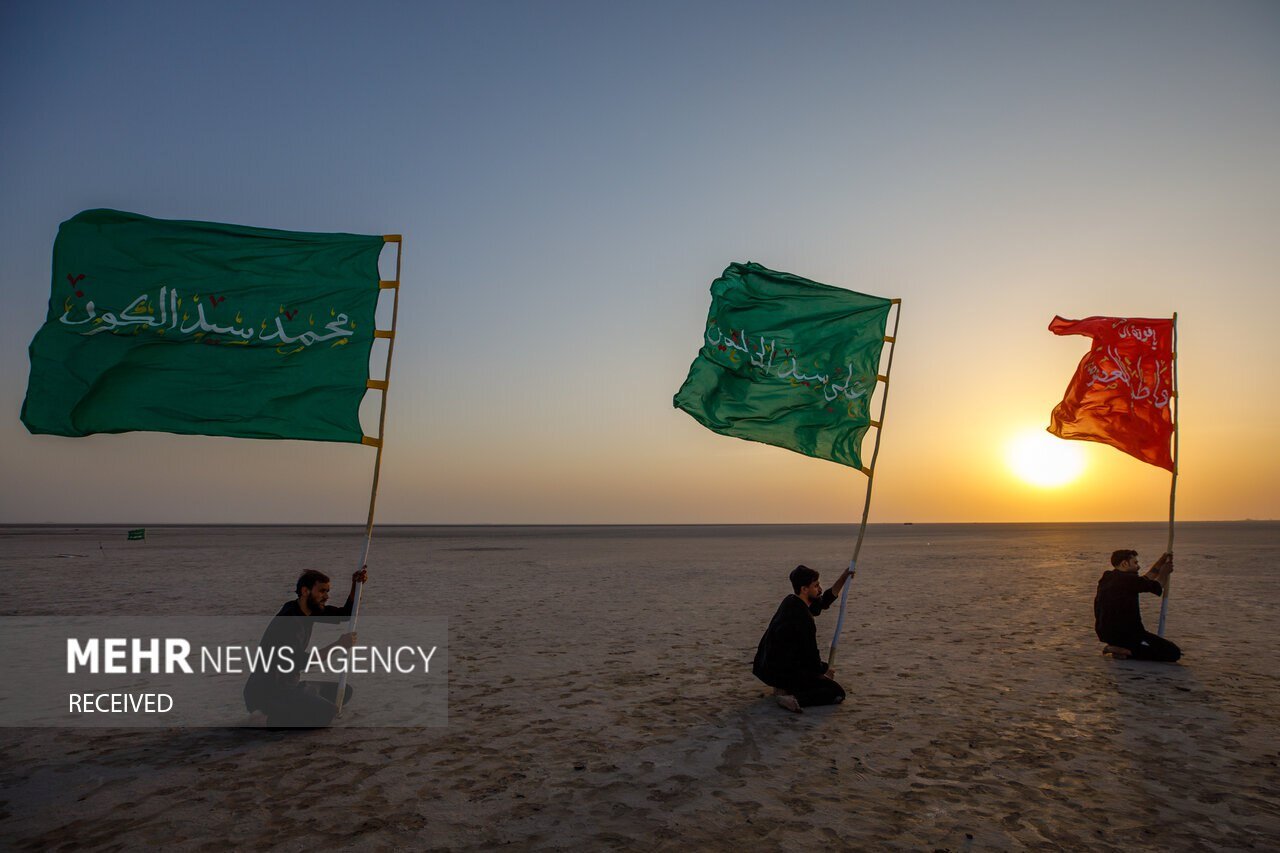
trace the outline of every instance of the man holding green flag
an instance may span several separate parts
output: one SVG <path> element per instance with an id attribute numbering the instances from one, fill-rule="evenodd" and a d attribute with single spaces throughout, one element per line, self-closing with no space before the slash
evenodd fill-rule
<path id="1" fill-rule="evenodd" d="M 824 704 L 844 695 L 839 686 L 821 685 L 820 695 L 794 692 L 801 681 L 811 687 L 809 676 L 819 679 L 834 656 L 847 602 L 847 580 L 854 572 L 869 513 L 872 474 L 879 445 L 879 430 L 870 465 L 864 467 L 861 445 L 868 428 L 883 424 L 888 375 L 878 374 L 883 344 L 895 340 L 885 336 L 888 315 L 896 300 L 862 294 L 769 269 L 754 263 L 731 263 L 711 287 L 712 301 L 700 350 L 673 404 L 714 432 L 781 447 L 852 467 L 867 475 L 866 503 L 850 565 L 835 587 L 845 586 L 827 663 L 818 658 L 810 605 L 817 601 L 818 592 L 806 598 L 803 593 L 817 585 L 817 574 L 804 567 L 803 584 L 792 578 L 797 593 L 784 602 L 761 643 L 754 669 L 767 683 L 788 691 L 779 702 L 793 711 L 805 704 Z M 878 381 L 886 381 L 879 421 L 871 420 L 870 405 Z"/>
<path id="2" fill-rule="evenodd" d="M 98 433 L 146 431 L 268 439 L 297 439 L 356 443 L 377 448 L 361 566 L 367 562 L 372 535 L 400 281 L 401 236 L 295 232 L 207 222 L 160 220 L 118 210 L 86 210 L 61 224 L 54 246 L 52 291 L 46 320 L 30 345 L 31 374 L 20 418 L 31 433 L 78 437 Z M 360 404 L 369 388 L 383 392 L 377 436 L 365 436 L 359 417 Z M 368 376 L 374 337 L 388 338 L 386 373 L 381 380 Z M 375 314 L 382 289 L 394 290 L 391 329 L 375 330 Z M 397 243 L 395 280 L 381 281 L 378 263 L 384 244 Z M 360 600 L 358 587 L 348 614 L 354 631 Z M 335 694 L 338 712 L 345 692 L 345 672 Z"/>

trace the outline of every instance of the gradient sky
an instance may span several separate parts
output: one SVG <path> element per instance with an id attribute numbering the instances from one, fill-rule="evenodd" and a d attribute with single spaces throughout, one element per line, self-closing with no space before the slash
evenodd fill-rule
<path id="1" fill-rule="evenodd" d="M 60 222 L 88 207 L 297 230 L 404 234 L 404 282 L 378 519 L 398 523 L 846 522 L 860 516 L 865 478 L 845 467 L 710 433 L 670 404 L 700 344 L 710 283 L 731 260 L 748 261 L 904 302 L 871 521 L 1145 520 L 1166 518 L 1170 476 L 1104 446 L 1080 442 L 1088 468 L 1072 486 L 1045 490 L 1016 480 L 1004 460 L 1011 439 L 1045 426 L 1088 342 L 1046 332 L 1053 315 L 1180 316 L 1181 455 L 1177 514 L 1184 519 L 1280 518 L 1280 281 L 1280 6 L 1272 2 L 880 3 L 82 3 L 9 1 L 0 6 L 0 436 L 0 522 L 355 522 L 366 514 L 373 451 L 354 446 L 136 434 L 71 439 L 28 435 L 17 418 L 28 380 L 26 349 L 47 309 L 52 241 Z"/>

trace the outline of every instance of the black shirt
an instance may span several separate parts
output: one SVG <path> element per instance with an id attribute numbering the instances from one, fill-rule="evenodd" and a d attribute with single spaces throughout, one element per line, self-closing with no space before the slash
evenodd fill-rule
<path id="1" fill-rule="evenodd" d="M 1107 643 L 1129 641 L 1146 633 L 1141 618 L 1138 595 L 1144 592 L 1162 595 L 1162 586 L 1156 581 L 1133 572 L 1111 570 L 1104 573 L 1099 580 L 1094 604 L 1095 620 L 1095 630 L 1099 639 Z"/>
<path id="2" fill-rule="evenodd" d="M 816 640 L 816 626 L 813 617 L 827 608 L 834 602 L 836 595 L 829 589 L 811 605 L 806 605 L 798 595 L 789 595 L 782 601 L 760 641 L 753 665 L 753 674 L 762 681 L 774 687 L 786 687 L 798 678 L 823 675 L 829 666 L 821 659 Z"/>
<path id="3" fill-rule="evenodd" d="M 245 688 L 246 701 L 251 711 L 265 692 L 297 686 L 307 661 L 306 653 L 314 626 L 317 622 L 340 623 L 350 618 L 353 602 L 350 597 L 342 608 L 326 605 L 319 611 L 308 615 L 303 613 L 296 600 L 286 602 L 264 631 L 260 644 L 265 653 L 268 649 L 287 650 L 272 657 L 272 665 L 268 670 L 256 669 L 250 675 Z M 293 662 L 292 670 L 277 663 L 282 655 L 288 655 Z"/>

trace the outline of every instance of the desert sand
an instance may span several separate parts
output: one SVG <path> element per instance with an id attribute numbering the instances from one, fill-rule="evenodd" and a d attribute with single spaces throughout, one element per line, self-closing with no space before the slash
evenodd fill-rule
<path id="1" fill-rule="evenodd" d="M 1280 573 L 1280 524 L 1180 524 L 1167 634 L 1185 650 L 1179 665 L 1120 662 L 1102 657 L 1090 623 L 1093 588 L 1111 549 L 1134 546 L 1148 564 L 1164 546 L 1163 524 L 1028 526 L 872 526 L 863 550 L 835 669 L 850 695 L 845 705 L 793 715 L 778 708 L 749 673 L 751 655 L 796 563 L 805 562 L 831 581 L 848 561 L 854 531 L 841 527 L 381 528 L 376 532 L 360 631 L 407 609 L 449 621 L 448 724 L 443 727 L 265 731 L 243 728 L 241 717 L 218 729 L 0 729 L 0 842 L 11 848 L 313 849 L 685 849 L 1120 850 L 1275 849 L 1280 846 Z M 275 613 L 302 567 L 321 567 L 342 587 L 360 557 L 360 531 L 353 528 L 149 528 L 145 543 L 124 542 L 123 528 L 10 528 L 0 528 L 5 616 L 90 614 L 121 607 L 144 613 Z M 819 617 L 819 641 L 830 637 L 835 610 Z M 1158 602 L 1151 596 L 1143 615 L 1154 630 Z"/>

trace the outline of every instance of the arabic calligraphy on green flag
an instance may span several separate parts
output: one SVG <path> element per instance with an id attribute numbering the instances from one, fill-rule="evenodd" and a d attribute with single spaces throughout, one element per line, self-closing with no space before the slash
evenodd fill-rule
<path id="1" fill-rule="evenodd" d="M 365 392 L 379 286 L 378 258 L 384 243 L 382 236 L 293 232 L 204 222 L 159 220 L 116 210 L 87 210 L 61 224 L 54 246 L 52 288 L 47 318 L 30 345 L 31 372 L 21 417 L 30 432 L 72 436 L 140 430 L 255 438 L 361 442 L 363 435 L 357 412 Z"/>
<path id="2" fill-rule="evenodd" d="M 145 540 L 145 528 L 140 528 L 136 529 L 132 529 L 127 532 L 127 539 L 131 541 L 138 540 Z"/>
<path id="3" fill-rule="evenodd" d="M 861 468 L 861 442 L 870 424 L 870 402 L 875 388 L 891 300 L 857 293 L 751 264 L 732 263 L 711 286 L 712 301 L 702 347 L 673 403 L 714 432 L 791 449 L 803 454 Z"/>

